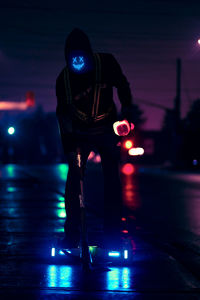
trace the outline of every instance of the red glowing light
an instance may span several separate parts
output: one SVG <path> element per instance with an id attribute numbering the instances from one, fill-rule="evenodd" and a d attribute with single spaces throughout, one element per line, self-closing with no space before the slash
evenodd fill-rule
<path id="1" fill-rule="evenodd" d="M 27 107 L 31 107 L 35 106 L 35 96 L 34 92 L 30 91 L 29 90 L 26 94 L 26 103 Z"/>
<path id="2" fill-rule="evenodd" d="M 128 232 L 128 230 L 122 230 L 122 233 L 127 234 Z"/>
<path id="3" fill-rule="evenodd" d="M 93 159 L 94 162 L 96 163 L 100 163 L 101 162 L 101 158 L 99 154 L 97 154 Z"/>
<path id="4" fill-rule="evenodd" d="M 122 221 L 126 221 L 126 218 L 122 217 L 124 218 L 121 218 Z"/>
<path id="5" fill-rule="evenodd" d="M 101 162 L 101 158 L 99 154 L 95 154 L 95 152 L 91 151 L 93 152 L 90 152 L 88 159 L 89 160 L 95 163 L 100 163 Z"/>
<path id="6" fill-rule="evenodd" d="M 128 163 L 124 164 L 121 170 L 123 174 L 124 173 L 126 175 L 130 175 L 134 173 L 135 169 L 134 171 L 134 167 L 131 163 Z"/>
<path id="7" fill-rule="evenodd" d="M 126 142 L 125 140 L 124 147 L 127 149 L 131 149 L 133 146 L 133 142 L 131 140 L 127 140 Z"/>
<path id="8" fill-rule="evenodd" d="M 26 98 L 26 103 L 27 107 L 32 107 L 36 104 L 35 103 L 32 99 L 28 98 L 27 100 Z"/>
<path id="9" fill-rule="evenodd" d="M 95 156 L 95 154 L 92 150 L 89 155 L 88 160 L 92 160 Z"/>

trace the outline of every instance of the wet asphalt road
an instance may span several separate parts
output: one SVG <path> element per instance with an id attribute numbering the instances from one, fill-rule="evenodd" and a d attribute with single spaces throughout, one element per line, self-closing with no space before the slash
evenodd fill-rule
<path id="1" fill-rule="evenodd" d="M 68 167 L 62 164 L 51 166 L 35 166 L 5 165 L 0 167 L 0 299 L 35 299 L 146 299 L 200 299 L 200 186 L 200 175 L 188 173 L 173 172 L 158 168 L 140 167 L 134 167 L 134 172 L 130 175 L 122 174 L 122 178 L 124 209 L 124 216 L 128 221 L 124 227 L 132 237 L 134 246 L 134 259 L 130 265 L 116 266 L 111 266 L 109 272 L 95 272 L 85 275 L 81 270 L 81 266 L 64 261 L 58 264 L 53 261 L 50 256 L 50 249 L 54 240 L 63 235 L 63 227 L 65 216 L 63 197 L 65 183 Z M 87 169 L 85 185 L 90 232 L 98 236 L 102 230 L 102 178 L 100 166 L 90 163 Z"/>

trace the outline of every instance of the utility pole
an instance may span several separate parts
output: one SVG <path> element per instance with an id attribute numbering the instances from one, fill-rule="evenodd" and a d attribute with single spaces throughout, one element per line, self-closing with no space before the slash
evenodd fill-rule
<path id="1" fill-rule="evenodd" d="M 170 153 L 171 151 L 171 160 L 173 164 L 178 166 L 180 164 L 179 153 L 178 155 L 180 148 L 180 128 L 181 112 L 181 108 L 180 110 L 181 104 L 181 59 L 179 58 L 177 58 L 176 63 L 176 96 L 174 100 L 174 122 L 173 126 L 174 128 L 173 133 L 171 137 L 172 141 L 171 145 L 172 147 Z"/>
<path id="2" fill-rule="evenodd" d="M 180 110 L 181 102 L 181 59 L 179 58 L 177 58 L 176 63 L 176 95 L 174 103 L 174 107 L 175 119 L 176 128 L 177 128 L 180 122 L 181 116 L 181 108 Z"/>

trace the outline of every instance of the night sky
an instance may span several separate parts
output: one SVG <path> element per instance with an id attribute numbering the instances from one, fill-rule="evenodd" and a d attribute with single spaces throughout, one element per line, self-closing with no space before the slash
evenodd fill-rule
<path id="1" fill-rule="evenodd" d="M 36 102 L 44 107 L 44 111 L 55 111 L 56 104 L 55 89 L 55 79 L 65 64 L 64 55 L 64 44 L 66 36 L 75 27 L 79 27 L 88 34 L 94 51 L 113 53 L 120 64 L 131 86 L 134 101 L 143 109 L 147 120 L 144 127 L 148 129 L 160 129 L 165 111 L 143 103 L 149 102 L 172 108 L 176 90 L 176 58 L 180 57 L 182 61 L 182 118 L 186 114 L 193 100 L 200 97 L 200 46 L 196 43 L 200 35 L 200 1 L 121 1 L 43 1 L 0 1 L 0 100 L 6 100 L 19 101 L 24 100 L 26 91 L 33 90 L 36 96 Z"/>

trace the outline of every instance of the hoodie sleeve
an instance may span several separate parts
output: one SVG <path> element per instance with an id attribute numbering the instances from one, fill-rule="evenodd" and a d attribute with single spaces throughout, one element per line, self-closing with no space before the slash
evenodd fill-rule
<path id="1" fill-rule="evenodd" d="M 60 129 L 61 133 L 71 133 L 72 129 L 72 120 L 70 116 L 70 109 L 68 104 L 67 103 L 66 98 L 66 94 L 64 84 L 64 80 L 63 73 L 61 73 L 58 77 L 56 81 L 56 92 L 57 102 L 56 113 L 59 124 Z"/>
<path id="2" fill-rule="evenodd" d="M 113 55 L 111 55 L 112 68 L 112 72 L 113 84 L 117 89 L 118 96 L 121 104 L 121 117 L 126 119 L 131 122 L 132 111 L 133 109 L 132 96 L 129 83 L 127 80 L 127 79 L 123 73 L 121 68 L 119 64 Z"/>
<path id="3" fill-rule="evenodd" d="M 71 150 L 69 148 L 73 146 L 72 122 L 69 105 L 67 103 L 63 77 L 61 72 L 56 81 L 56 93 L 57 101 L 56 114 L 58 122 L 61 139 L 64 150 L 65 153 Z"/>

